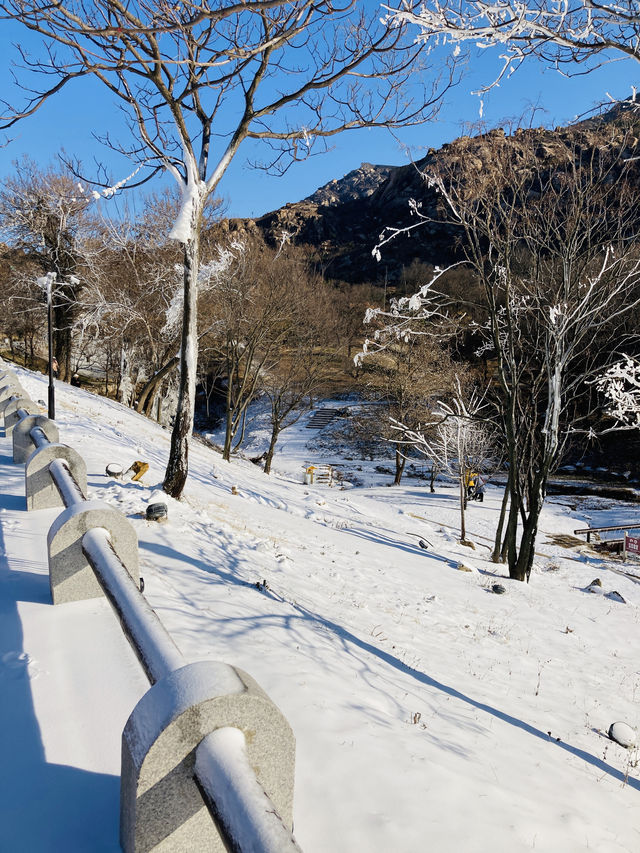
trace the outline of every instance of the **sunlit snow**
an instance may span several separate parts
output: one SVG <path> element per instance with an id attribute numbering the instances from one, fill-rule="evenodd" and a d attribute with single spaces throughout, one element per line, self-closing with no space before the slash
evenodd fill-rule
<path id="1" fill-rule="evenodd" d="M 75 447 L 87 461 L 89 497 L 106 501 L 124 513 L 137 529 L 145 594 L 187 660 L 213 659 L 239 666 L 253 676 L 287 717 L 296 735 L 295 836 L 306 853 L 454 851 L 637 851 L 640 829 L 638 756 L 606 737 L 613 721 L 637 728 L 640 681 L 639 588 L 640 564 L 605 558 L 566 537 L 587 524 L 640 523 L 637 506 L 598 498 L 552 498 L 542 514 L 535 569 L 529 585 L 513 582 L 488 559 L 502 492 L 489 484 L 483 504 L 469 504 L 466 523 L 474 551 L 458 544 L 456 486 L 439 482 L 433 495 L 423 479 L 407 478 L 400 487 L 388 487 L 392 477 L 375 469 L 385 460 L 363 460 L 327 434 L 347 421 L 349 401 L 326 402 L 342 411 L 323 433 L 306 429 L 307 417 L 283 433 L 271 477 L 246 459 L 225 463 L 217 452 L 194 439 L 190 454 L 190 476 L 182 502 L 170 501 L 166 524 L 145 521 L 146 504 L 158 500 L 169 447 L 169 432 L 118 404 L 57 382 L 57 415 L 62 441 Z M 57 511 L 25 512 L 23 467 L 12 464 L 9 440 L 0 437 L 0 639 L 0 724 L 3 764 L 0 810 L 0 850 L 117 851 L 120 737 L 129 712 L 148 686 L 105 600 L 51 606 L 46 563 L 46 533 Z M 125 468 L 137 458 L 151 465 L 143 483 L 108 479 L 104 466 L 118 461 Z M 305 467 L 330 462 L 343 478 L 332 486 L 303 483 Z M 46 400 L 46 378 L 17 370 L 32 398 Z M 248 456 L 265 449 L 266 425 L 249 427 Z M 595 577 L 601 578 L 603 596 L 586 592 Z M 495 595 L 492 588 L 499 581 L 507 594 Z M 609 596 L 617 590 L 626 604 Z"/>

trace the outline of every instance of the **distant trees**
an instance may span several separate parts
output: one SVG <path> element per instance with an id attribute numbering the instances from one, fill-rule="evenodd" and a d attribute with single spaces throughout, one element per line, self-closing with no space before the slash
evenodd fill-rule
<path id="1" fill-rule="evenodd" d="M 269 401 L 271 434 L 264 465 L 265 473 L 270 473 L 276 445 L 282 432 L 297 422 L 309 407 L 311 399 L 326 388 L 336 363 L 336 357 L 340 349 L 334 342 L 334 332 L 339 316 L 333 301 L 333 295 L 328 285 L 318 276 L 307 271 L 305 275 L 299 275 L 295 284 L 290 283 L 294 308 L 277 362 L 273 365 L 263 379 L 262 392 Z"/>
<path id="2" fill-rule="evenodd" d="M 455 368 L 445 347 L 431 336 L 419 334 L 419 324 L 415 324 L 413 333 L 388 342 L 385 346 L 362 362 L 359 385 L 366 400 L 374 404 L 365 408 L 360 419 L 361 428 L 388 442 L 393 449 L 395 464 L 393 485 L 400 484 L 413 442 L 406 440 L 409 433 L 416 431 L 428 419 L 435 401 L 447 395 L 454 384 Z"/>
<path id="3" fill-rule="evenodd" d="M 241 443 L 248 407 L 258 394 L 271 402 L 271 439 L 265 467 L 269 472 L 279 434 L 297 420 L 324 379 L 341 346 L 333 288 L 317 275 L 305 250 L 284 243 L 277 249 L 269 248 L 258 235 L 232 235 L 223 224 L 217 223 L 218 203 L 204 209 L 208 228 L 203 235 L 198 285 L 200 302 L 198 335 L 201 345 L 198 376 L 209 392 L 216 381 L 225 392 L 225 459 Z M 181 253 L 175 242 L 167 240 L 167 223 L 174 221 L 179 201 L 171 191 L 145 198 L 142 215 L 134 222 L 126 208 L 117 220 L 87 219 L 74 246 L 76 260 L 73 295 L 67 288 L 65 303 L 69 374 L 91 367 L 94 381 L 100 381 L 105 392 L 142 412 L 164 418 L 175 394 L 182 314 Z M 33 166 L 33 185 L 26 181 L 24 169 L 7 182 L 4 199 L 7 211 L 4 232 L 12 247 L 5 247 L 2 272 L 4 297 L 0 319 L 12 348 L 18 339 L 27 361 L 44 353 L 45 312 L 42 293 L 36 282 L 58 257 L 36 227 L 40 222 L 29 204 L 42 182 Z M 84 201 L 84 192 L 66 173 L 50 171 L 47 178 L 49 208 L 42 205 L 37 210 L 54 210 L 56 240 L 63 240 L 67 201 L 75 205 L 74 189 Z"/>
<path id="4" fill-rule="evenodd" d="M 276 0 L 255 3 L 205 2 L 198 5 L 155 2 L 129 7 L 112 0 L 97 5 L 83 0 L 50 4 L 5 0 L 0 4 L 3 17 L 13 19 L 42 36 L 46 46 L 41 59 L 27 58 L 24 65 L 47 81 L 39 91 L 31 85 L 28 102 L 22 109 L 10 108 L 4 115 L 5 128 L 37 111 L 54 94 L 77 77 L 92 75 L 105 86 L 129 116 L 135 141 L 119 148 L 143 168 L 168 171 L 180 186 L 184 202 L 170 235 L 183 245 L 183 309 L 179 394 L 164 488 L 173 498 L 181 495 L 188 472 L 188 441 L 193 423 L 197 362 L 197 296 L 203 207 L 246 139 L 261 140 L 273 148 L 267 164 L 277 170 L 308 154 L 314 142 L 357 127 L 395 127 L 427 119 L 452 77 L 447 68 L 442 85 L 403 91 L 409 75 L 423 70 L 422 47 L 406 34 L 406 25 L 381 20 L 379 11 L 350 0 L 338 6 L 328 0 Z"/>
<path id="5" fill-rule="evenodd" d="M 46 328 L 46 314 L 43 291 L 37 284 L 38 277 L 42 275 L 42 269 L 25 257 L 21 251 L 3 246 L 1 255 L 0 272 L 0 287 L 2 291 L 0 302 L 0 332 L 4 335 L 13 359 L 17 361 L 21 348 L 25 366 L 34 366 L 36 358 L 39 354 L 39 343 L 43 339 Z"/>
<path id="6" fill-rule="evenodd" d="M 334 348 L 331 325 L 334 321 L 327 285 L 309 271 L 304 254 L 292 246 L 273 250 L 257 238 L 230 239 L 220 250 L 226 260 L 208 287 L 202 310 L 207 319 L 207 327 L 201 338 L 201 373 L 217 376 L 224 393 L 225 431 L 223 457 L 229 461 L 233 449 L 242 441 L 248 407 L 258 394 L 266 393 L 271 401 L 272 437 L 266 465 L 268 472 L 279 433 L 297 418 L 304 397 L 309 395 L 322 376 L 321 368 Z"/>
<path id="7" fill-rule="evenodd" d="M 150 210 L 148 202 L 140 222 L 132 222 L 128 211 L 118 220 L 101 222 L 102 251 L 98 262 L 94 263 L 83 278 L 84 287 L 78 306 L 78 318 L 74 328 L 78 342 L 92 340 L 95 357 L 105 373 L 106 394 L 115 384 L 117 397 L 126 405 L 134 404 L 134 390 L 142 383 L 139 395 L 140 410 L 149 411 L 158 382 L 152 381 L 156 374 L 177 352 L 179 344 L 179 323 L 167 324 L 167 314 L 175 294 L 180 288 L 180 277 L 175 267 L 181 260 L 176 246 L 168 245 L 161 234 L 151 233 L 145 227 Z"/>
<path id="8" fill-rule="evenodd" d="M 96 251 L 95 224 L 89 212 L 92 200 L 86 189 L 64 170 L 42 169 L 29 159 L 24 158 L 15 163 L 15 173 L 6 179 L 0 191 L 0 226 L 7 242 L 16 250 L 21 251 L 32 265 L 32 269 L 54 274 L 55 282 L 53 293 L 54 339 L 54 351 L 60 367 L 60 378 L 68 380 L 71 375 L 72 329 L 78 313 L 77 301 L 82 287 L 80 270 L 91 262 L 90 256 Z"/>

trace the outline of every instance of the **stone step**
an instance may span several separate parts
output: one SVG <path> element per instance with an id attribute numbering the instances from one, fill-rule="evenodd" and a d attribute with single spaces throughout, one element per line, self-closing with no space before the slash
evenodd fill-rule
<path id="1" fill-rule="evenodd" d="M 329 409 L 321 409 L 314 412 L 305 427 L 309 429 L 320 429 L 327 425 L 335 416 L 335 410 Z"/>

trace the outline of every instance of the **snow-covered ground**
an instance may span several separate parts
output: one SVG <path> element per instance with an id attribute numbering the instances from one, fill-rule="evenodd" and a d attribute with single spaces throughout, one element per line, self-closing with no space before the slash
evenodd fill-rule
<path id="1" fill-rule="evenodd" d="M 585 546 L 563 547 L 553 538 L 618 516 L 631 522 L 640 509 L 601 499 L 554 498 L 543 512 L 535 572 L 529 585 L 512 582 L 488 558 L 502 493 L 489 486 L 484 503 L 469 505 L 468 528 L 474 551 L 457 543 L 458 512 L 455 487 L 439 483 L 435 495 L 419 479 L 389 488 L 390 477 L 375 472 L 375 463 L 337 457 L 339 450 L 300 423 L 283 434 L 271 477 L 247 460 L 224 463 L 217 452 L 194 440 L 184 501 L 170 501 L 166 524 L 145 521 L 146 503 L 157 500 L 169 446 L 169 433 L 117 404 L 58 383 L 57 412 L 62 441 L 75 447 L 87 461 L 90 496 L 112 504 L 132 519 L 139 537 L 146 596 L 188 659 L 212 658 L 241 666 L 257 680 L 286 715 L 296 735 L 295 835 L 306 853 L 457 851 L 636 851 L 640 849 L 640 779 L 635 754 L 606 738 L 612 721 L 640 724 L 640 587 L 623 572 L 640 573 L 640 564 L 599 557 Z M 117 849 L 119 743 L 126 717 L 148 685 L 104 600 L 51 606 L 46 573 L 46 532 L 56 511 L 24 512 L 22 467 L 12 465 L 9 442 L 0 438 L 0 738 L 3 766 L 0 799 L 0 851 L 111 851 Z M 344 481 L 364 483 L 352 488 L 303 484 L 304 464 L 341 461 Z M 129 464 L 138 458 L 151 464 L 142 484 L 110 480 L 104 473 L 107 463 Z M 45 378 L 18 370 L 25 387 L 35 399 L 46 399 Z M 251 456 L 261 452 L 264 434 L 250 435 Z M 602 580 L 602 596 L 584 591 L 596 576 Z M 492 592 L 496 582 L 507 588 L 505 595 Z M 606 595 L 616 590 L 627 602 Z"/>

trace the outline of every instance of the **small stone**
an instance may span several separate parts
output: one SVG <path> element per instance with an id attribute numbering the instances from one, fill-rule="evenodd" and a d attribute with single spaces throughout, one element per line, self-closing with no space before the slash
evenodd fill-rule
<path id="1" fill-rule="evenodd" d="M 506 589 L 503 585 L 499 584 L 493 584 L 491 588 L 494 593 L 499 595 L 504 594 L 506 593 Z"/>
<path id="2" fill-rule="evenodd" d="M 458 562 L 456 567 L 458 571 L 466 572 L 471 573 L 477 573 L 477 569 L 474 567 L 464 562 Z"/>
<path id="3" fill-rule="evenodd" d="M 619 721 L 611 724 L 608 733 L 609 738 L 626 748 L 630 748 L 636 745 L 637 739 L 636 731 L 629 725 Z"/>
<path id="4" fill-rule="evenodd" d="M 596 586 L 598 587 L 602 587 L 602 583 L 600 579 L 598 578 L 594 578 L 588 586 L 589 586 L 589 588 Z"/>

